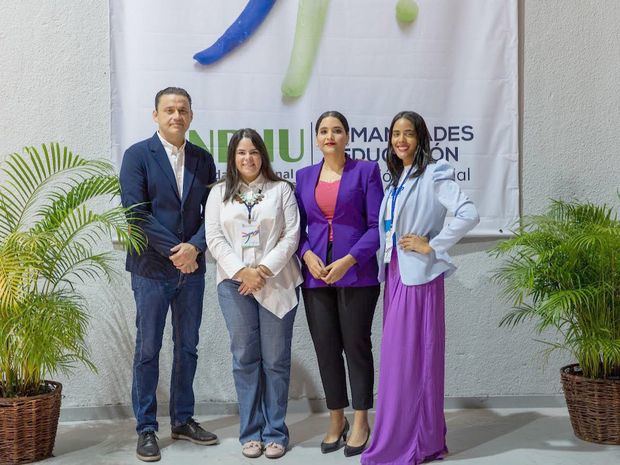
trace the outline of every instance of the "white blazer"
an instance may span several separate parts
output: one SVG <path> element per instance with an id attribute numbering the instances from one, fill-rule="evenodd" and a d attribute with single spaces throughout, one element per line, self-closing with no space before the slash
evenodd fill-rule
<path id="1" fill-rule="evenodd" d="M 430 238 L 429 245 L 433 248 L 433 252 L 427 255 L 405 250 L 396 245 L 401 279 L 404 285 L 417 285 L 430 282 L 442 273 L 448 276 L 454 272 L 456 268 L 447 252 L 449 248 L 455 244 L 470 230 L 479 223 L 479 216 L 475 207 L 455 181 L 455 170 L 444 160 L 428 165 L 422 176 L 407 179 L 397 200 L 393 223 L 396 241 L 403 235 L 409 233 Z M 391 211 L 391 195 L 394 187 L 390 186 L 384 196 L 379 212 L 380 226 L 380 247 L 377 253 L 377 257 L 380 264 L 378 276 L 380 282 L 385 280 L 384 254 L 386 237 L 384 223 L 388 207 Z M 451 222 L 444 226 L 447 209 L 455 215 Z"/>
<path id="2" fill-rule="evenodd" d="M 245 266 L 266 265 L 275 276 L 268 278 L 265 285 L 260 291 L 253 293 L 254 298 L 265 308 L 281 318 L 298 304 L 296 289 L 303 281 L 296 252 L 299 240 L 300 228 L 298 207 L 293 189 L 287 182 L 265 181 L 262 175 L 248 185 L 242 184 L 241 189 L 260 189 L 265 198 L 252 208 L 252 224 L 259 224 L 259 247 L 244 249 L 242 245 L 242 225 L 247 222 L 248 212 L 244 205 L 232 200 L 223 203 L 224 183 L 220 183 L 213 187 L 207 200 L 205 211 L 205 233 L 208 249 L 217 263 L 217 284 L 226 279 L 230 279 Z"/>

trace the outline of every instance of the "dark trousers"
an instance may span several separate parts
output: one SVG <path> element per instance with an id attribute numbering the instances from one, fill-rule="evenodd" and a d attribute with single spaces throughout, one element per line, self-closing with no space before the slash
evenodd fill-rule
<path id="1" fill-rule="evenodd" d="M 171 309 L 172 337 L 174 345 L 170 395 L 170 414 L 172 427 L 185 424 L 194 414 L 194 399 L 193 384 L 197 361 L 197 349 L 202 312 L 205 283 L 203 274 L 189 275 L 179 273 L 179 278 L 164 280 L 150 279 L 132 273 L 132 285 L 137 308 L 136 319 L 137 332 L 133 368 L 132 399 L 133 409 L 137 422 L 136 429 L 139 434 L 149 430 L 158 431 L 158 423 L 156 419 L 157 407 L 156 391 L 159 378 L 159 354 L 168 310 Z"/>
<path id="2" fill-rule="evenodd" d="M 343 352 L 346 356 L 351 390 L 352 405 L 355 410 L 366 410 L 373 407 L 373 398 L 374 370 L 371 337 L 371 327 L 376 305 L 381 288 L 377 285 L 366 287 L 331 287 L 302 289 L 307 318 L 317 357 L 328 409 L 333 410 L 344 408 L 349 405 L 347 391 Z"/>

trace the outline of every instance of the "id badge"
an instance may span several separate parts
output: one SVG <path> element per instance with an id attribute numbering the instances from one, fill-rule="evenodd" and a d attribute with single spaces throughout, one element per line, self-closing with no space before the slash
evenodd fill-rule
<path id="1" fill-rule="evenodd" d="M 384 260 L 383 259 L 384 264 L 390 263 L 392 254 L 393 244 L 394 231 L 391 229 L 387 231 L 386 230 L 385 245 Z"/>
<path id="2" fill-rule="evenodd" d="M 254 225 L 246 223 L 242 225 L 241 232 L 242 239 L 241 242 L 242 248 L 251 248 L 260 246 L 259 233 L 259 228 L 258 224 Z"/>

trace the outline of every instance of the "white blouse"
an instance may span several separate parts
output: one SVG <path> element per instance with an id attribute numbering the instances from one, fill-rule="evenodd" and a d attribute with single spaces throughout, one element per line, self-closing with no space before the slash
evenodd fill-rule
<path id="1" fill-rule="evenodd" d="M 293 188 L 287 182 L 266 180 L 260 175 L 250 184 L 241 183 L 239 190 L 243 193 L 249 190 L 263 195 L 263 199 L 251 208 L 251 224 L 257 226 L 259 231 L 259 245 L 255 247 L 242 248 L 242 226 L 248 223 L 248 209 L 245 204 L 236 201 L 234 197 L 223 203 L 225 183 L 220 183 L 214 186 L 208 197 L 205 210 L 205 233 L 208 250 L 217 262 L 217 283 L 231 278 L 245 266 L 255 267 L 263 264 L 275 275 L 267 279 L 265 286 L 259 291 L 253 293 L 254 298 L 265 308 L 281 318 L 298 304 L 296 289 L 303 281 L 296 252 L 299 240 L 299 214 Z"/>

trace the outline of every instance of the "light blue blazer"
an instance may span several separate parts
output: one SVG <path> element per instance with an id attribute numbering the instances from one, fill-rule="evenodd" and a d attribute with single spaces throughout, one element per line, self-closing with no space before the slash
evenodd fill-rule
<path id="1" fill-rule="evenodd" d="M 434 251 L 428 255 L 407 251 L 396 245 L 401 279 L 404 285 L 417 285 L 429 282 L 444 272 L 446 277 L 453 273 L 456 268 L 447 252 L 449 248 L 455 244 L 469 231 L 479 223 L 479 215 L 474 205 L 455 182 L 455 170 L 445 160 L 428 165 L 422 176 L 407 179 L 399 196 L 393 221 L 396 241 L 403 235 L 409 233 L 428 237 Z M 379 268 L 378 278 L 381 282 L 385 280 L 384 254 L 386 237 L 384 223 L 387 208 L 391 208 L 391 195 L 394 187 L 390 186 L 384 196 L 379 213 L 380 235 L 380 247 L 377 253 Z M 444 227 L 445 216 L 448 210 L 454 214 L 454 218 Z"/>

